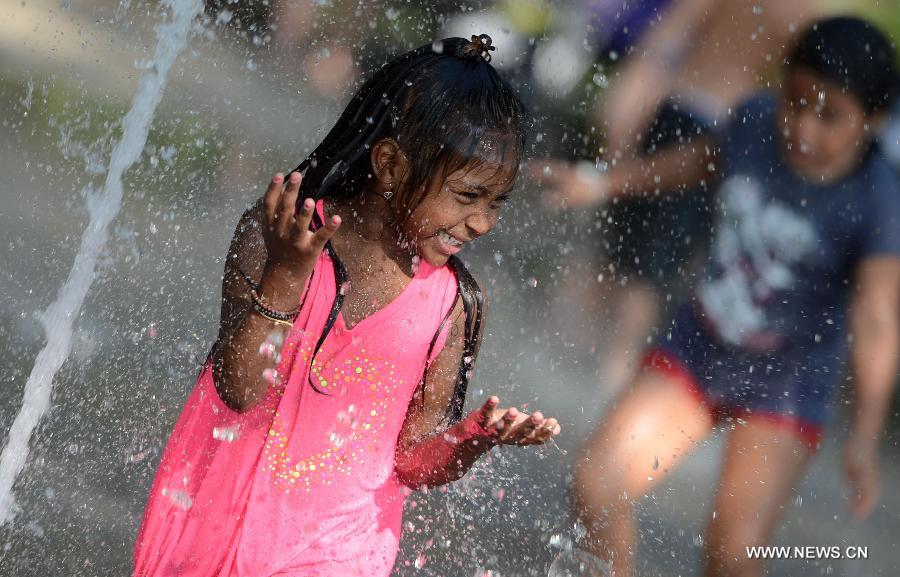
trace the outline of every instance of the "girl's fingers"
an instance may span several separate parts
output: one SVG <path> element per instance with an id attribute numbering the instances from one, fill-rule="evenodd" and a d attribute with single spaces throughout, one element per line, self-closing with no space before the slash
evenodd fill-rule
<path id="1" fill-rule="evenodd" d="M 280 235 L 284 236 L 289 234 L 294 222 L 294 218 L 296 210 L 296 203 L 301 181 L 301 175 L 297 172 L 292 172 L 288 178 L 287 184 L 281 197 L 278 209 L 276 226 Z"/>
<path id="2" fill-rule="evenodd" d="M 496 426 L 500 431 L 500 439 L 505 442 L 509 440 L 514 431 L 517 418 L 520 416 L 517 408 L 511 406 L 498 422 Z"/>
<path id="3" fill-rule="evenodd" d="M 330 240 L 341 224 L 340 216 L 334 215 L 328 218 L 324 224 L 315 234 L 312 241 L 313 247 L 317 254 L 323 249 L 326 243 Z"/>
<path id="4" fill-rule="evenodd" d="M 283 173 L 276 173 L 270 182 L 265 193 L 263 202 L 266 220 L 267 225 L 271 228 L 275 219 L 275 215 L 278 208 L 283 186 L 284 178 Z"/>
<path id="5" fill-rule="evenodd" d="M 544 443 L 560 432 L 560 426 L 555 418 L 549 418 L 544 421 L 544 423 L 535 430 L 532 437 L 534 443 Z"/>
<path id="6" fill-rule="evenodd" d="M 487 429 L 494 424 L 493 419 L 495 410 L 499 404 L 499 398 L 493 394 L 485 401 L 480 410 L 480 423 L 483 429 Z"/>
<path id="7" fill-rule="evenodd" d="M 309 232 L 309 227 L 315 208 L 315 201 L 310 198 L 305 198 L 301 204 L 296 216 L 293 226 L 293 234 L 295 238 L 303 238 L 305 233 Z"/>
<path id="8" fill-rule="evenodd" d="M 543 416 L 540 412 L 536 412 L 524 420 L 517 428 L 515 432 L 515 437 L 521 441 L 527 441 L 528 437 L 539 427 L 543 424 L 544 420 Z"/>

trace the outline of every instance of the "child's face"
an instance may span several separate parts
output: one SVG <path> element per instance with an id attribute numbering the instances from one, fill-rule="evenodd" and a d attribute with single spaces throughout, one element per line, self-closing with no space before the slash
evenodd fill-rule
<path id="1" fill-rule="evenodd" d="M 861 103 L 854 95 L 842 92 L 838 85 L 817 75 L 810 69 L 803 67 L 788 68 L 782 93 L 780 116 L 782 132 L 782 144 L 786 161 L 789 167 L 807 180 L 824 183 L 834 182 L 846 176 L 856 168 L 872 137 L 867 123 L 871 121 Z"/>
<path id="2" fill-rule="evenodd" d="M 414 242 L 419 256 L 433 266 L 443 266 L 450 256 L 458 252 L 470 241 L 490 232 L 497 223 L 502 205 L 509 195 L 517 169 L 517 163 L 502 167 L 491 163 L 484 163 L 473 168 L 466 167 L 451 173 L 444 182 L 430 182 L 428 193 L 409 218 L 404 231 L 407 237 Z"/>

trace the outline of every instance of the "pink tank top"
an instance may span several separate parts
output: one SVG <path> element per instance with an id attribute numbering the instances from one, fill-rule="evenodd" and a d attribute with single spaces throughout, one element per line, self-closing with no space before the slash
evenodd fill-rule
<path id="1" fill-rule="evenodd" d="M 316 357 L 311 376 L 323 393 L 314 390 L 308 381 L 312 351 L 326 322 L 336 293 L 332 260 L 323 252 L 312 275 L 306 302 L 286 337 L 278 370 L 283 377 L 257 406 L 239 415 L 218 398 L 209 364 L 205 365 L 167 444 L 152 487 L 135 550 L 135 576 L 245 577 L 334 575 L 387 576 L 391 571 L 399 544 L 404 491 L 394 472 L 395 447 L 411 398 L 422 377 L 430 342 L 455 299 L 456 279 L 449 267 L 435 268 L 422 261 L 413 279 L 397 298 L 349 330 L 339 316 Z M 446 341 L 447 330 L 442 330 L 431 356 L 436 356 Z"/>

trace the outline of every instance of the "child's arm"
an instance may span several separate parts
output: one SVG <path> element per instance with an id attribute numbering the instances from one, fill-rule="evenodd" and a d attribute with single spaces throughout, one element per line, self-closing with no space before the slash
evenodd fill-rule
<path id="1" fill-rule="evenodd" d="M 453 322 L 444 348 L 434 361 L 428 372 L 424 391 L 412 399 L 397 447 L 395 469 L 401 482 L 412 488 L 445 484 L 461 478 L 481 456 L 497 444 L 540 444 L 559 432 L 560 428 L 555 419 L 544 419 L 540 413 L 529 415 L 512 408 L 506 410 L 498 408 L 499 400 L 496 396 L 489 397 L 482 407 L 466 416 L 462 421 L 448 428 L 444 425 L 446 412 L 454 392 L 459 364 L 463 353 L 465 316 L 461 304 L 452 314 Z"/>
<path id="2" fill-rule="evenodd" d="M 684 188 L 691 189 L 715 177 L 718 146 L 714 137 L 708 135 L 694 138 L 691 143 L 671 145 L 650 156 L 621 159 L 612 164 L 606 172 L 601 172 L 589 165 L 580 164 L 575 165 L 557 160 L 537 160 L 530 163 L 528 168 L 529 176 L 541 182 L 549 189 L 545 195 L 545 203 L 551 207 L 584 208 L 595 206 L 615 198 L 638 198 L 652 191 L 669 192 Z"/>
<path id="3" fill-rule="evenodd" d="M 296 307 L 301 297 L 301 292 L 324 245 L 339 226 L 331 219 L 315 234 L 307 229 L 315 206 L 309 199 L 295 216 L 295 207 L 301 181 L 290 182 L 282 191 L 283 177 L 275 176 L 263 199 L 245 212 L 238 225 L 226 259 L 219 335 L 213 351 L 213 376 L 217 392 L 225 404 L 236 411 L 249 410 L 261 400 L 270 384 L 263 376 L 264 369 L 271 368 L 271 362 L 259 353 L 260 346 L 271 332 L 279 328 L 276 323 L 254 312 L 245 275 L 258 287 L 265 302 L 275 310 L 288 311 Z"/>
<path id="4" fill-rule="evenodd" d="M 884 426 L 892 395 L 897 372 L 900 349 L 900 259 L 894 256 L 866 258 L 857 270 L 857 286 L 851 309 L 851 326 L 853 338 L 851 349 L 851 373 L 855 390 L 855 404 L 850 436 L 844 454 L 845 473 L 854 492 L 853 513 L 858 520 L 867 516 L 877 501 L 879 489 L 877 458 L 878 443 L 884 431 Z"/>

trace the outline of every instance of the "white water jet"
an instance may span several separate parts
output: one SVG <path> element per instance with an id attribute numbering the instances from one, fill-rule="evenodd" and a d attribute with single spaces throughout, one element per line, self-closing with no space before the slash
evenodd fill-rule
<path id="1" fill-rule="evenodd" d="M 123 195 L 122 174 L 141 157 L 152 119 L 165 87 L 165 77 L 178 54 L 186 44 L 193 21 L 203 8 L 203 0 L 167 0 L 162 2 L 164 13 L 170 13 L 170 20 L 157 26 L 158 39 L 153 62 L 141 75 L 137 92 L 123 121 L 123 135 L 113 150 L 103 189 L 98 193 L 88 195 L 89 223 L 83 234 L 80 247 L 71 270 L 55 301 L 47 307 L 40 317 L 47 339 L 46 345 L 39 353 L 25 386 L 22 405 L 12 425 L 7 442 L 0 457 L 0 526 L 11 520 L 15 512 L 12 488 L 27 459 L 31 434 L 50 404 L 53 379 L 70 352 L 74 321 L 78 316 L 87 292 L 94 279 L 97 260 L 107 242 L 109 225 L 119 212 Z"/>

